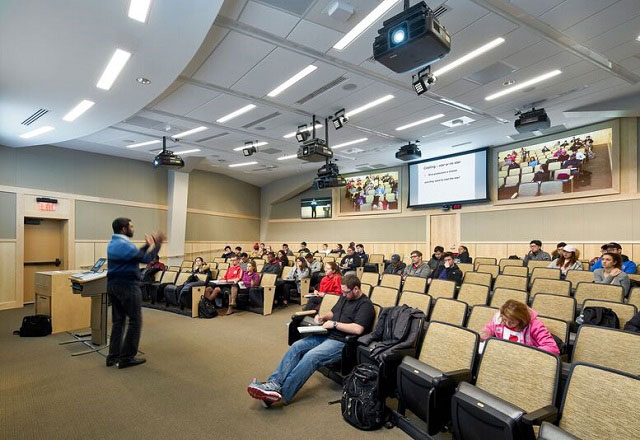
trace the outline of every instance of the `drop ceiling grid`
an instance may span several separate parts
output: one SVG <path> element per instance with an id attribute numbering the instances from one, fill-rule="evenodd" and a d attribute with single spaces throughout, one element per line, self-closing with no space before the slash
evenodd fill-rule
<path id="1" fill-rule="evenodd" d="M 186 115 L 217 97 L 220 93 L 188 84 L 184 84 L 176 90 L 153 107 L 153 108 L 165 111 L 179 115 Z"/>
<path id="2" fill-rule="evenodd" d="M 289 34 L 287 39 L 296 43 L 306 46 L 324 53 L 330 49 L 344 34 L 316 23 L 302 19 L 298 24 Z"/>
<path id="3" fill-rule="evenodd" d="M 640 3 L 636 0 L 623 0 L 618 2 L 614 5 L 606 8 L 600 12 L 595 14 L 568 28 L 563 32 L 576 41 L 582 44 L 586 41 L 596 38 L 606 32 L 632 20 L 640 15 Z"/>
<path id="4" fill-rule="evenodd" d="M 531 15 L 538 17 L 566 1 L 567 0 L 537 0 L 533 1 L 529 0 L 509 0 L 513 5 L 518 7 L 522 9 Z"/>
<path id="5" fill-rule="evenodd" d="M 570 28 L 619 1 L 620 0 L 568 0 L 549 10 L 540 16 L 540 19 L 550 26 L 562 31 Z"/>
<path id="6" fill-rule="evenodd" d="M 249 1 L 240 15 L 239 21 L 245 23 L 281 37 L 286 37 L 297 24 L 300 18 L 275 8 L 251 1 Z"/>

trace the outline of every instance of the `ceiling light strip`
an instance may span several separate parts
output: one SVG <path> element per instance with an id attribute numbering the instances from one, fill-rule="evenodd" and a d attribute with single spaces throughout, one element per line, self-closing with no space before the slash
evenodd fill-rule
<path id="1" fill-rule="evenodd" d="M 131 53 L 121 49 L 116 49 L 109 62 L 102 74 L 96 86 L 101 89 L 105 90 L 109 90 L 119 75 L 131 56 Z"/>
<path id="2" fill-rule="evenodd" d="M 63 121 L 72 122 L 93 106 L 95 103 L 89 100 L 83 100 L 78 104 L 70 111 L 63 117 Z"/>
<path id="3" fill-rule="evenodd" d="M 246 166 L 250 165 L 254 165 L 258 163 L 257 161 L 250 161 L 252 162 L 247 162 L 232 164 L 228 165 L 228 167 L 232 168 Z"/>
<path id="4" fill-rule="evenodd" d="M 563 72 L 558 69 L 552 71 L 525 81 L 515 86 L 506 89 L 486 97 L 485 98 L 486 101 L 490 101 L 522 89 L 523 89 L 561 74 Z"/>
<path id="5" fill-rule="evenodd" d="M 174 154 L 183 155 L 184 155 L 192 153 L 200 152 L 202 150 L 198 149 L 188 149 L 190 150 L 181 151 L 177 152 L 179 151 L 174 152 Z"/>
<path id="6" fill-rule="evenodd" d="M 252 143 L 249 145 L 245 145 L 238 147 L 234 148 L 233 151 L 239 151 L 243 150 L 247 148 L 256 147 L 260 147 L 266 145 L 268 145 L 268 142 L 267 142 L 261 141 L 263 142 Z"/>
<path id="7" fill-rule="evenodd" d="M 143 146 L 151 145 L 160 143 L 162 141 L 158 140 L 150 140 L 152 141 L 147 141 L 139 143 L 137 143 L 126 146 L 127 149 L 135 148 Z"/>
<path id="8" fill-rule="evenodd" d="M 19 136 L 24 139 L 28 139 L 48 132 L 54 130 L 54 126 L 44 126 L 39 128 L 23 134 Z"/>
<path id="9" fill-rule="evenodd" d="M 499 46 L 505 42 L 505 38 L 499 37 L 484 45 L 472 51 L 448 64 L 437 70 L 432 72 L 434 76 L 438 77 L 483 54 Z"/>
<path id="10" fill-rule="evenodd" d="M 331 149 L 335 149 L 344 147 L 360 143 L 365 142 L 369 139 L 367 138 L 362 138 L 358 139 L 346 142 L 332 146 L 331 145 Z"/>
<path id="11" fill-rule="evenodd" d="M 362 106 L 348 112 L 344 115 L 348 118 L 372 108 L 390 100 L 394 98 L 394 95 L 389 94 L 375 100 Z"/>
<path id="12" fill-rule="evenodd" d="M 380 19 L 385 14 L 401 0 L 384 0 L 357 24 L 343 37 L 333 46 L 334 49 L 339 50 L 343 50 L 369 28 L 374 23 Z"/>
<path id="13" fill-rule="evenodd" d="M 129 9 L 128 14 L 129 18 L 144 23 L 146 22 L 148 12 L 151 4 L 151 0 L 131 0 Z"/>
<path id="14" fill-rule="evenodd" d="M 233 119 L 256 108 L 256 104 L 249 104 L 235 111 L 216 120 L 217 123 L 223 123 Z"/>
<path id="15" fill-rule="evenodd" d="M 297 131 L 296 132 L 292 132 L 285 135 L 283 137 L 288 139 L 293 137 L 296 135 Z M 306 129 L 300 130 L 304 132 L 305 131 L 310 132 L 312 131 L 312 127 L 307 127 Z M 316 124 L 315 128 L 318 129 L 323 127 L 323 125 L 321 124 Z"/>
<path id="16" fill-rule="evenodd" d="M 396 131 L 400 131 L 419 125 L 444 117 L 444 114 L 439 114 L 411 123 L 396 128 Z"/>
<path id="17" fill-rule="evenodd" d="M 283 160 L 287 160 L 295 158 L 297 158 L 297 154 L 291 154 L 293 155 L 288 155 L 277 158 L 277 160 L 281 161 Z"/>
<path id="18" fill-rule="evenodd" d="M 208 127 L 204 126 L 200 126 L 177 134 L 171 137 L 176 138 L 180 138 L 188 136 L 208 129 Z"/>
<path id="19" fill-rule="evenodd" d="M 317 69 L 317 66 L 313 65 L 309 65 L 274 89 L 270 92 L 266 95 L 270 97 L 275 97 Z"/>

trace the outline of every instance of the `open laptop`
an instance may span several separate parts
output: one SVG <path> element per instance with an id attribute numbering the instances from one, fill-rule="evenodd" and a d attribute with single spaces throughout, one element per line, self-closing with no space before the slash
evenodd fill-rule
<path id="1" fill-rule="evenodd" d="M 100 272 L 100 270 L 105 263 L 106 262 L 106 258 L 99 258 L 90 270 L 78 275 L 86 275 Z"/>

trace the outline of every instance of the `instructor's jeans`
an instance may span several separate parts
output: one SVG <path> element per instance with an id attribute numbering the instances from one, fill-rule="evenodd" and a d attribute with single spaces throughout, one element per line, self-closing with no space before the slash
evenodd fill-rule
<path id="1" fill-rule="evenodd" d="M 132 283 L 133 284 L 125 285 L 116 284 L 108 286 L 107 292 L 112 304 L 112 326 L 108 359 L 111 360 L 130 360 L 134 358 L 138 351 L 139 342 L 141 333 L 142 322 L 141 303 L 141 294 L 140 285 Z M 126 335 L 123 342 L 123 336 L 126 316 L 128 319 L 128 326 Z"/>
<path id="2" fill-rule="evenodd" d="M 281 388 L 281 394 L 285 402 L 289 403 L 297 392 L 315 371 L 320 366 L 332 363 L 341 358 L 343 348 L 345 344 L 339 341 L 330 339 L 325 335 L 312 335 L 299 340 L 292 345 L 268 380 L 279 384 Z"/>

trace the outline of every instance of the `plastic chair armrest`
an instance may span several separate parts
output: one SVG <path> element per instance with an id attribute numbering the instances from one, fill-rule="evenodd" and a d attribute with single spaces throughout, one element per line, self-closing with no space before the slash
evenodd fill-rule
<path id="1" fill-rule="evenodd" d="M 558 410 L 554 405 L 549 405 L 544 407 L 527 414 L 523 415 L 522 420 L 524 424 L 531 425 L 535 425 L 539 426 L 543 422 L 547 422 L 554 423 L 557 419 L 558 414 Z"/>
<path id="2" fill-rule="evenodd" d="M 473 377 L 471 370 L 467 369 L 461 369 L 445 373 L 447 378 L 455 382 L 456 384 L 462 382 L 471 382 Z"/>

